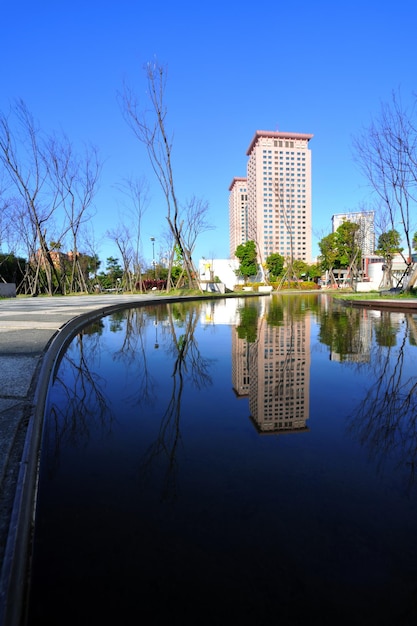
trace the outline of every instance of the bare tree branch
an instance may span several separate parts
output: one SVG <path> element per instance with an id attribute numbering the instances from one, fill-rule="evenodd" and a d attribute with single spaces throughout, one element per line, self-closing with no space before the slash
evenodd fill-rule
<path id="1" fill-rule="evenodd" d="M 123 114 L 125 119 L 139 141 L 145 145 L 151 165 L 164 194 L 167 208 L 166 218 L 184 263 L 184 270 L 187 276 L 189 285 L 200 289 L 197 273 L 194 267 L 190 250 L 184 241 L 183 224 L 180 219 L 180 207 L 177 197 L 174 181 L 172 157 L 172 150 L 173 142 L 172 137 L 168 135 L 166 118 L 167 114 L 167 108 L 165 102 L 165 96 L 167 77 L 167 69 L 156 61 L 146 63 L 145 69 L 148 90 L 147 95 L 151 105 L 150 111 L 141 109 L 136 95 L 126 84 L 121 97 Z"/>

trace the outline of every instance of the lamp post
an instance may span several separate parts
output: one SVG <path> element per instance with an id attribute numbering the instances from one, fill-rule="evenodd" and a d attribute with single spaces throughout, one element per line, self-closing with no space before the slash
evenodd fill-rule
<path id="1" fill-rule="evenodd" d="M 155 258 L 154 249 L 155 239 L 156 238 L 152 237 L 150 239 L 152 243 L 152 253 L 153 263 L 154 273 L 154 277 L 156 280 L 156 275 Z"/>

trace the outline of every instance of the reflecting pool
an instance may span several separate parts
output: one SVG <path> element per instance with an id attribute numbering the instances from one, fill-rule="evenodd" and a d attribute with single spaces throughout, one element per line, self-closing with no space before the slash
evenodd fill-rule
<path id="1" fill-rule="evenodd" d="M 417 315 L 347 307 L 325 294 L 297 294 L 150 305 L 120 311 L 93 323 L 72 339 L 55 370 L 46 409 L 35 534 L 28 626 L 118 624 L 304 625 L 308 624 L 394 626 L 417 623 L 417 351 Z"/>

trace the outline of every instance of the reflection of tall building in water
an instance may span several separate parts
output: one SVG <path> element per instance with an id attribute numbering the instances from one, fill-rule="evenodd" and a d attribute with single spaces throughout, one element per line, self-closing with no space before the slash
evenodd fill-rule
<path id="1" fill-rule="evenodd" d="M 249 405 L 252 419 L 260 432 L 275 432 L 302 431 L 307 429 L 306 423 L 309 416 L 310 358 L 310 316 L 304 316 L 296 319 L 284 319 L 284 324 L 277 326 L 270 326 L 264 320 L 260 320 L 258 335 L 258 350 L 257 359 L 251 372 Z"/>
<path id="2" fill-rule="evenodd" d="M 239 321 L 234 303 L 229 310 L 230 300 L 222 304 L 218 303 L 213 309 L 206 309 L 202 317 L 203 322 L 232 325 L 232 385 L 237 398 L 248 398 L 251 419 L 259 433 L 303 432 L 307 430 L 307 421 L 309 416 L 310 370 L 310 315 L 292 317 L 284 307 L 282 323 L 278 325 L 268 325 L 267 320 L 269 298 L 264 297 L 258 304 L 257 332 L 255 341 L 250 342 L 245 338 L 240 338 L 238 334 Z"/>
<path id="3" fill-rule="evenodd" d="M 269 326 L 263 316 L 258 319 L 258 339 L 253 343 L 249 343 L 244 339 L 239 339 L 235 332 L 233 342 L 233 383 L 237 395 L 242 396 L 249 394 L 249 406 L 252 420 L 259 432 L 271 433 L 303 431 L 307 429 L 306 423 L 309 416 L 310 356 L 310 319 L 308 315 L 297 319 L 286 319 L 281 326 Z"/>
<path id="4" fill-rule="evenodd" d="M 232 334 L 232 384 L 237 398 L 248 397 L 250 385 L 250 369 L 251 347 L 252 344 L 245 339 L 239 338 L 237 328 L 234 328 Z"/>

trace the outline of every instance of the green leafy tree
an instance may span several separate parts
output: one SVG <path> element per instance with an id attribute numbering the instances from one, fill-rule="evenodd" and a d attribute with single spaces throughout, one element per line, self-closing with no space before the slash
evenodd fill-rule
<path id="1" fill-rule="evenodd" d="M 386 287 L 391 288 L 393 283 L 392 264 L 394 255 L 401 252 L 404 249 L 400 246 L 401 240 L 400 233 L 394 229 L 381 234 L 378 239 L 378 243 L 376 251 L 376 254 L 380 254 L 384 259 L 382 287 Z"/>
<path id="2" fill-rule="evenodd" d="M 359 224 L 348 221 L 344 221 L 336 230 L 337 259 L 338 267 L 342 268 L 346 268 L 352 265 L 353 262 L 360 260 L 360 249 L 357 240 L 357 233 L 359 229 Z"/>
<path id="3" fill-rule="evenodd" d="M 323 270 L 330 270 L 334 268 L 338 257 L 337 240 L 336 233 L 330 233 L 330 234 L 321 239 L 318 244 L 321 253 L 320 260 L 321 265 Z"/>
<path id="4" fill-rule="evenodd" d="M 335 266 L 338 256 L 337 239 L 336 233 L 334 232 L 321 239 L 318 243 L 319 248 L 321 253 L 320 258 L 320 263 L 322 270 L 329 273 L 330 280 L 334 283 L 336 282 L 334 277 L 333 270 Z"/>
<path id="5" fill-rule="evenodd" d="M 171 274 L 172 279 L 176 287 L 181 286 L 180 280 L 182 279 L 183 273 L 183 261 L 184 259 L 182 251 L 179 245 L 177 243 L 174 247 L 174 254 L 172 263 Z"/>
<path id="6" fill-rule="evenodd" d="M 249 277 L 257 274 L 258 269 L 257 260 L 256 245 L 254 241 L 250 240 L 244 244 L 240 244 L 235 251 L 235 256 L 240 260 L 239 272 L 244 278 L 246 284 Z"/>
<path id="7" fill-rule="evenodd" d="M 106 269 L 107 273 L 112 280 L 114 280 L 122 277 L 123 271 L 122 267 L 121 267 L 118 259 L 113 257 L 108 257 L 106 260 Z"/>
<path id="8" fill-rule="evenodd" d="M 98 276 L 100 282 L 103 288 L 107 289 L 114 288 L 117 284 L 117 279 L 121 279 L 123 275 L 123 270 L 119 263 L 118 259 L 114 257 L 108 257 L 106 260 L 106 273 L 101 272 Z"/>
<path id="9" fill-rule="evenodd" d="M 97 254 L 91 255 L 84 254 L 80 254 L 80 259 L 81 265 L 83 269 L 85 268 L 86 275 L 89 277 L 95 277 L 101 264 L 101 262 Z"/>
<path id="10" fill-rule="evenodd" d="M 308 265 L 305 261 L 301 260 L 294 260 L 292 264 L 292 267 L 294 276 L 298 279 L 307 277 L 308 273 Z"/>
<path id="11" fill-rule="evenodd" d="M 315 263 L 313 264 L 308 266 L 308 274 L 309 278 L 316 282 L 315 279 L 319 279 L 322 274 L 322 269 L 319 263 Z"/>
<path id="12" fill-rule="evenodd" d="M 378 239 L 378 243 L 376 253 L 382 255 L 385 260 L 389 258 L 402 251 L 400 244 L 401 243 L 400 236 L 399 232 L 394 229 L 381 234 Z"/>
<path id="13" fill-rule="evenodd" d="M 273 253 L 267 257 L 265 264 L 266 267 L 269 272 L 269 277 L 273 280 L 279 277 L 283 274 L 285 258 L 281 255 L 277 253 Z"/>
<path id="14" fill-rule="evenodd" d="M 25 259 L 21 257 L 17 257 L 12 253 L 7 254 L 0 254 L 0 282 L 13 283 L 18 287 L 24 278 L 24 271 L 26 263 Z"/>
<path id="15" fill-rule="evenodd" d="M 351 275 L 357 273 L 357 267 L 360 261 L 361 253 L 357 239 L 357 233 L 359 229 L 359 225 L 350 221 L 346 221 L 339 226 L 336 231 L 323 238 L 318 244 L 321 252 L 320 263 L 322 270 L 328 271 L 330 279 L 332 283 L 336 283 L 333 272 L 334 269 L 349 268 Z"/>

